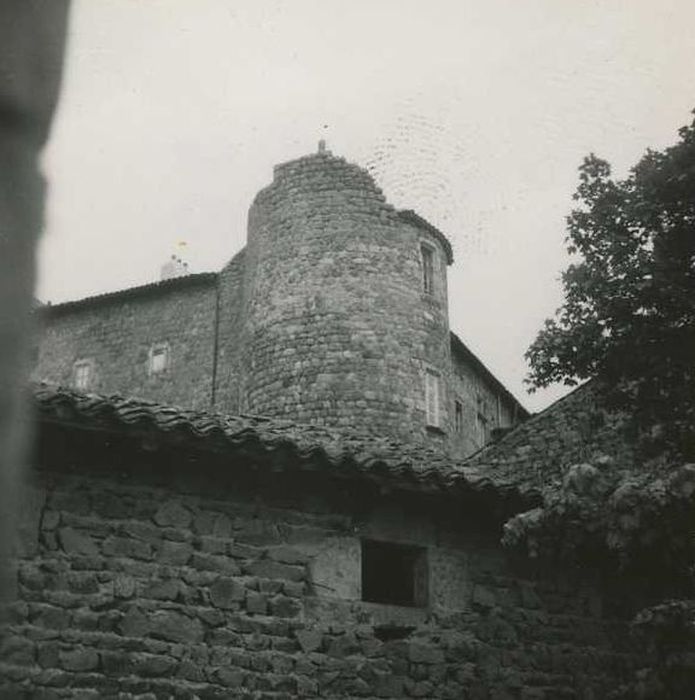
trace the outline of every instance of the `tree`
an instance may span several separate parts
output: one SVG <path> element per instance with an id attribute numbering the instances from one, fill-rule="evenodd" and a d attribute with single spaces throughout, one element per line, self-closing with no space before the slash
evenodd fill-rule
<path id="1" fill-rule="evenodd" d="M 648 151 L 623 181 L 613 181 L 609 164 L 593 155 L 588 156 L 579 169 L 580 183 L 574 198 L 579 204 L 567 218 L 567 249 L 575 259 L 562 276 L 565 300 L 553 319 L 548 320 L 525 355 L 531 366 L 528 382 L 534 389 L 558 381 L 571 385 L 594 376 L 610 389 L 608 397 L 616 408 L 626 408 L 643 434 L 662 437 L 680 453 L 691 457 L 695 452 L 695 146 L 695 121 L 679 131 L 680 141 L 662 152 Z"/>
<path id="2" fill-rule="evenodd" d="M 695 122 L 679 131 L 680 141 L 662 152 L 648 151 L 623 181 L 613 181 L 608 163 L 590 154 L 580 168 L 580 183 L 574 198 L 578 205 L 567 218 L 567 249 L 575 258 L 562 277 L 566 300 L 553 319 L 548 319 L 526 354 L 531 366 L 528 382 L 536 388 L 559 380 L 570 385 L 589 378 L 599 382 L 611 407 L 624 410 L 651 451 L 636 465 L 617 465 L 608 457 L 568 467 L 561 479 L 544 484 L 543 505 L 509 520 L 505 526 L 503 544 L 531 556 L 554 559 L 571 566 L 589 562 L 604 571 L 606 580 L 622 586 L 626 604 L 650 604 L 634 620 L 651 648 L 654 661 L 615 697 L 652 699 L 691 698 L 695 672 L 695 464 L 683 463 L 695 456 Z"/>
<path id="3" fill-rule="evenodd" d="M 695 683 L 695 512 L 695 464 L 663 464 L 661 468 L 641 470 L 617 465 L 611 457 L 602 456 L 589 463 L 574 464 L 565 469 L 562 478 L 544 485 L 542 506 L 513 516 L 505 525 L 502 542 L 508 548 L 522 555 L 561 564 L 566 569 L 589 567 L 600 574 L 614 614 L 635 614 L 632 627 L 638 644 L 645 653 L 642 666 L 635 676 L 609 696 L 613 700 L 691 700 Z"/>

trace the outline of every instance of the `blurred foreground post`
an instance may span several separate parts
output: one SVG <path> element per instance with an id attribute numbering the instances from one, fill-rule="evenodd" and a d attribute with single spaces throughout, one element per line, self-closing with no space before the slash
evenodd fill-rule
<path id="1" fill-rule="evenodd" d="M 26 382 L 32 347 L 31 308 L 33 300 L 35 273 L 35 248 L 43 222 L 45 183 L 39 171 L 38 158 L 47 138 L 59 90 L 67 22 L 68 0 L 0 0 L 0 600 L 9 598 L 13 591 L 11 568 L 12 547 L 22 475 L 28 443 L 27 424 L 23 417 L 28 408 L 26 397 Z"/>

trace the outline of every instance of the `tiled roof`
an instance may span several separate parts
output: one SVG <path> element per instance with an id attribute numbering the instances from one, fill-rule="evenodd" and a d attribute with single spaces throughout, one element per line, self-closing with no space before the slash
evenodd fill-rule
<path id="1" fill-rule="evenodd" d="M 39 309 L 41 313 L 52 315 L 79 308 L 110 301 L 147 296 L 177 289 L 215 283 L 219 275 L 215 272 L 204 272 L 185 275 L 138 286 L 95 295 L 58 304 L 42 304 Z"/>
<path id="2" fill-rule="evenodd" d="M 605 408 L 600 384 L 594 380 L 582 385 L 541 412 L 531 417 L 499 441 L 484 448 L 465 460 L 464 465 L 488 473 L 494 473 L 496 478 L 514 481 L 520 489 L 539 489 L 553 479 L 561 475 L 565 467 L 580 462 L 589 461 L 598 456 L 611 456 L 619 466 L 632 466 L 635 457 L 632 442 L 626 434 L 624 417 Z"/>
<path id="3" fill-rule="evenodd" d="M 183 409 L 138 399 L 79 393 L 69 389 L 41 384 L 33 392 L 41 423 L 56 423 L 78 429 L 115 431 L 164 444 L 230 456 L 241 452 L 274 469 L 293 468 L 327 471 L 338 477 L 370 479 L 397 487 L 426 492 L 445 492 L 453 494 L 486 496 L 500 503 L 505 512 L 538 503 L 538 491 L 524 487 L 519 488 L 512 478 L 464 465 L 431 448 L 403 443 L 387 438 L 343 432 L 316 426 L 296 424 L 278 419 L 243 415 L 234 416 Z"/>

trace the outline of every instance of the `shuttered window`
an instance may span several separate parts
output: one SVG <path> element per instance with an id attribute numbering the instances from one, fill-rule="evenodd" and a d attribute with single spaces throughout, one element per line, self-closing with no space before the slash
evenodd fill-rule
<path id="1" fill-rule="evenodd" d="M 148 369 L 150 374 L 156 374 L 162 372 L 168 368 L 169 364 L 169 346 L 165 343 L 159 343 L 152 346 L 149 353 L 149 365 Z"/>
<path id="2" fill-rule="evenodd" d="M 89 360 L 80 360 L 75 362 L 73 370 L 73 382 L 75 387 L 79 390 L 85 390 L 91 387 L 93 377 L 92 366 L 92 362 Z"/>
<path id="3" fill-rule="evenodd" d="M 463 405 L 461 401 L 455 399 L 455 432 L 459 434 L 463 432 Z"/>
<path id="4" fill-rule="evenodd" d="M 423 291 L 427 294 L 434 295 L 434 250 L 430 247 L 423 244 L 421 247 L 422 273 L 423 273 Z"/>
<path id="5" fill-rule="evenodd" d="M 486 444 L 489 438 L 488 415 L 487 403 L 480 394 L 476 398 L 477 405 L 476 424 L 478 442 L 482 445 Z"/>
<path id="6" fill-rule="evenodd" d="M 432 370 L 427 370 L 425 374 L 425 397 L 426 425 L 439 427 L 440 423 L 439 418 L 439 375 Z"/>

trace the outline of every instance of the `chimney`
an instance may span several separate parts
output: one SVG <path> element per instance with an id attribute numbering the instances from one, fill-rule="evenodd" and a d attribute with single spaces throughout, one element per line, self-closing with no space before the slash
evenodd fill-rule
<path id="1" fill-rule="evenodd" d="M 184 262 L 178 257 L 175 255 L 171 255 L 171 257 L 160 269 L 160 281 L 161 281 L 184 276 L 189 274 L 188 267 L 188 263 Z"/>

